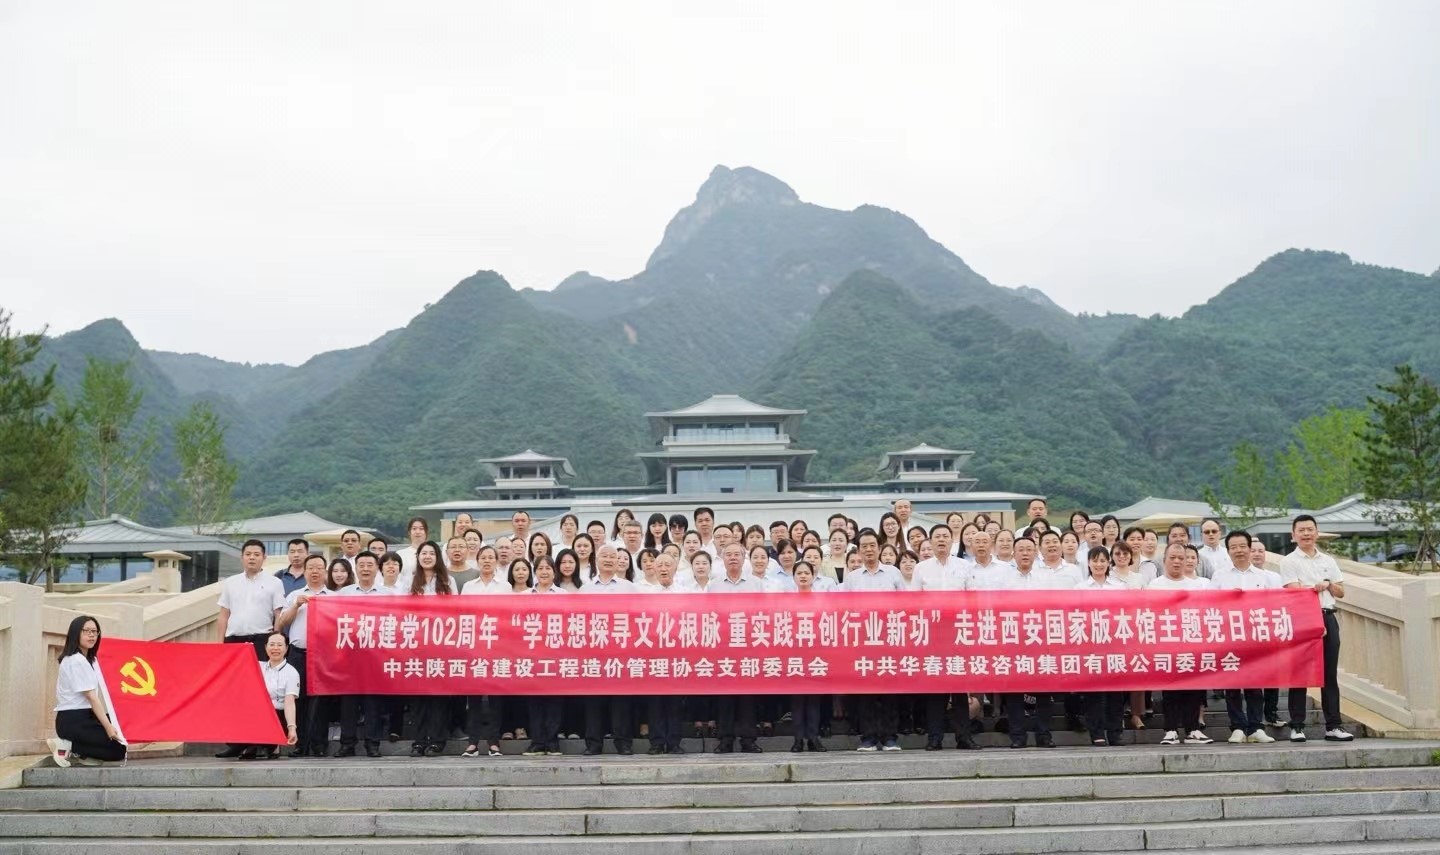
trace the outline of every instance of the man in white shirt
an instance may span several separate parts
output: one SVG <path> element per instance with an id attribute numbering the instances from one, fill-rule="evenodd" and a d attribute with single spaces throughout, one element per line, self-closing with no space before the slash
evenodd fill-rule
<path id="1" fill-rule="evenodd" d="M 305 678 L 307 667 L 307 604 L 311 599 L 331 594 L 325 583 L 327 563 L 323 555 L 313 554 L 305 558 L 303 567 L 306 586 L 293 591 L 286 597 L 284 606 L 276 620 L 276 629 L 287 634 L 289 645 L 286 658 L 299 675 L 299 690 L 296 701 L 297 745 L 290 753 L 290 757 L 304 757 L 313 754 L 318 757 L 328 755 L 328 735 L 323 728 L 316 730 L 314 721 L 316 709 L 324 704 L 324 699 L 311 697 L 308 692 Z"/>
<path id="2" fill-rule="evenodd" d="M 530 534 L 531 518 L 527 510 L 518 510 L 513 513 L 511 518 L 512 528 L 512 540 L 521 543 L 528 550 Z"/>
<path id="3" fill-rule="evenodd" d="M 461 591 L 461 595 L 480 595 L 509 594 L 513 593 L 513 589 L 506 579 L 500 577 L 498 573 L 498 561 L 494 560 L 477 561 L 478 574 L 475 578 L 465 583 Z M 490 548 L 482 546 L 482 551 Z"/>
<path id="4" fill-rule="evenodd" d="M 1325 737 L 1327 741 L 1350 742 L 1354 737 L 1343 729 L 1340 713 L 1340 697 L 1337 672 L 1341 638 L 1336 613 L 1337 603 L 1345 594 L 1343 573 L 1332 557 L 1318 550 L 1318 524 L 1312 515 L 1301 514 L 1292 521 L 1292 537 L 1297 547 L 1280 561 L 1280 575 L 1286 588 L 1301 588 L 1317 591 L 1325 629 L 1323 642 L 1324 684 L 1321 690 L 1321 706 L 1326 728 Z M 1306 689 L 1290 688 L 1288 695 L 1290 738 L 1292 742 L 1306 742 L 1304 730 L 1307 702 Z"/>
<path id="5" fill-rule="evenodd" d="M 355 559 L 362 549 L 360 533 L 353 529 L 346 529 L 340 537 L 341 557 L 345 558 L 353 568 L 355 564 Z"/>
<path id="6" fill-rule="evenodd" d="M 379 695 L 344 695 L 336 698 L 340 713 L 340 747 L 335 756 L 339 758 L 355 757 L 357 742 L 363 739 L 366 756 L 370 758 L 380 758 L 380 743 L 385 734 L 384 722 L 387 697 Z M 356 582 L 335 592 L 339 596 L 384 596 L 392 593 L 380 584 L 379 558 L 368 550 L 357 555 L 355 566 Z M 325 721 L 318 720 L 313 724 L 317 737 L 326 727 Z M 359 721 L 363 716 L 364 732 L 359 735 Z M 312 756 L 324 756 L 322 743 L 321 752 Z"/>
<path id="7" fill-rule="evenodd" d="M 264 646 L 274 629 L 280 612 L 284 605 L 284 588 L 280 580 L 272 574 L 262 572 L 266 548 L 261 540 L 251 539 L 244 542 L 241 553 L 243 572 L 224 579 L 218 601 L 219 613 L 217 632 L 225 643 L 252 644 L 258 662 L 269 658 Z M 222 758 L 239 757 L 245 745 L 231 744 L 216 756 Z"/>
<path id="8" fill-rule="evenodd" d="M 1202 545 L 1198 548 L 1202 569 L 1198 571 L 1199 575 L 1213 580 L 1216 574 L 1233 566 L 1233 562 L 1226 546 L 1221 545 L 1222 525 L 1218 519 L 1210 517 L 1203 519 L 1201 525 Z"/>
<path id="9" fill-rule="evenodd" d="M 983 531 L 976 531 L 972 537 L 971 546 L 972 559 L 967 569 L 967 588 L 977 590 L 994 590 L 1004 586 L 1004 581 L 1015 572 L 1011 565 L 996 558 L 992 551 L 991 535 Z"/>
<path id="10" fill-rule="evenodd" d="M 604 696 L 589 696 L 584 699 L 586 756 L 601 755 L 605 733 L 611 733 L 616 754 L 632 755 L 632 741 L 631 697 L 623 694 Z M 629 594 L 640 593 L 636 585 L 621 576 L 620 556 L 615 547 L 605 544 L 596 551 L 598 570 L 596 579 L 582 586 L 578 593 L 585 595 Z"/>
<path id="11" fill-rule="evenodd" d="M 649 697 L 648 712 L 650 750 L 647 752 L 652 755 L 686 753 L 681 744 L 681 714 L 683 697 L 678 695 L 653 695 Z M 674 557 L 662 552 L 655 560 L 654 569 L 656 582 L 647 592 L 653 594 L 666 594 L 683 593 L 674 583 L 676 564 Z"/>
<path id="12" fill-rule="evenodd" d="M 1078 548 L 1076 558 L 1078 567 L 1082 569 L 1088 567 L 1088 556 L 1091 549 L 1103 545 L 1103 526 L 1099 521 L 1089 520 L 1084 523 L 1083 531 L 1078 533 L 1082 537 Z M 1089 575 L 1082 572 L 1082 580 L 1084 575 Z"/>
<path id="13" fill-rule="evenodd" d="M 847 592 L 860 591 L 904 591 L 907 587 L 897 567 L 880 563 L 878 534 L 872 528 L 863 528 L 857 534 L 857 549 L 860 565 L 846 572 L 842 589 Z M 855 697 L 858 708 L 861 742 L 857 750 L 862 752 L 887 751 L 899 751 L 897 732 L 898 712 L 894 695 L 889 693 L 859 695 Z"/>
<path id="14" fill-rule="evenodd" d="M 1045 519 L 1048 514 L 1048 504 L 1046 498 L 1036 497 L 1029 500 L 1026 507 L 1027 522 L 1016 529 L 1014 533 L 1018 537 L 1027 533 L 1030 527 L 1034 525 L 1035 521 Z"/>
<path id="15" fill-rule="evenodd" d="M 695 509 L 693 516 L 696 531 L 700 534 L 702 550 L 708 552 L 714 560 L 719 560 L 719 552 L 714 541 L 714 512 L 712 508 L 703 506 Z"/>
<path id="16" fill-rule="evenodd" d="M 923 591 L 945 591 L 962 590 L 966 588 L 968 574 L 964 560 L 954 556 L 950 547 L 953 540 L 953 533 L 949 526 L 944 524 L 937 524 L 930 529 L 930 538 L 935 551 L 933 556 L 918 563 L 914 570 L 914 577 L 919 580 L 919 589 Z"/>
<path id="17" fill-rule="evenodd" d="M 1186 742 L 1208 743 L 1214 741 L 1204 734 L 1199 719 L 1200 712 L 1205 702 L 1205 690 L 1164 689 L 1162 700 L 1166 730 L 1160 744 L 1174 745 Z M 1147 590 L 1202 590 L 1209 587 L 1209 580 L 1185 576 L 1185 558 L 1188 545 L 1172 540 L 1164 552 L 1165 574 L 1148 583 Z"/>
<path id="18" fill-rule="evenodd" d="M 1253 567 L 1250 562 L 1250 535 L 1242 530 L 1232 530 L 1225 538 L 1230 566 L 1217 572 L 1211 581 L 1215 590 L 1270 590 L 1280 587 L 1274 575 L 1260 568 Z M 1232 731 L 1229 743 L 1270 743 L 1275 741 L 1264 731 L 1264 689 L 1226 689 L 1227 711 Z"/>
<path id="19" fill-rule="evenodd" d="M 1030 587 L 1041 587 L 1051 589 L 1073 588 L 1082 581 L 1083 575 L 1077 566 L 1063 561 L 1060 534 L 1052 529 L 1041 534 L 1038 544 L 1042 560 L 1035 564 L 1031 574 L 1038 577 Z"/>
<path id="20" fill-rule="evenodd" d="M 958 749 L 978 749 L 970 730 L 969 721 L 968 692 L 926 694 L 923 699 L 927 734 L 926 751 L 934 751 L 942 749 L 944 735 L 947 729 L 953 729 Z M 918 563 L 912 573 L 920 591 L 949 591 L 962 590 L 967 587 L 967 572 L 963 559 L 951 555 L 952 531 L 947 524 L 935 524 L 928 533 L 935 552 L 932 557 Z"/>
<path id="21" fill-rule="evenodd" d="M 756 742 L 756 705 L 754 696 L 725 694 L 716 697 L 716 715 L 718 743 L 714 753 L 730 753 L 734 751 L 735 741 L 738 735 L 741 751 L 745 753 L 760 753 L 761 749 Z M 725 574 L 711 584 L 710 591 L 726 594 L 762 593 L 764 588 L 757 580 L 744 578 L 741 573 L 745 559 L 743 546 L 738 541 L 725 544 L 721 555 Z M 721 537 L 717 529 L 717 541 Z"/>
<path id="22" fill-rule="evenodd" d="M 1051 693 L 1001 693 L 998 699 L 1004 710 L 1004 728 L 1008 733 L 1012 750 L 1026 748 L 1029 730 L 1034 730 L 1036 747 L 1051 748 L 1055 746 L 1049 726 L 1053 703 Z M 971 577 L 970 590 L 1040 590 L 1074 587 L 1064 578 L 1036 568 L 1037 544 L 1028 534 L 1016 539 L 1014 546 L 1015 567 L 1006 574 Z M 1058 556 L 1059 536 L 1047 531 L 1053 536 L 1053 542 Z"/>
<path id="23" fill-rule="evenodd" d="M 909 529 L 912 527 L 911 518 L 913 510 L 913 506 L 911 501 L 907 499 L 899 499 L 895 501 L 893 506 L 894 512 L 900 523 L 900 529 L 902 537 L 907 537 Z"/>

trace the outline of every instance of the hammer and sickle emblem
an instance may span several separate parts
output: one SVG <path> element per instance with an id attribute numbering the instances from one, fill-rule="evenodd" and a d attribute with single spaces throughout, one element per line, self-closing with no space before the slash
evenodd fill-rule
<path id="1" fill-rule="evenodd" d="M 156 696 L 155 677 L 152 667 L 143 658 L 136 656 L 121 667 L 120 672 L 125 679 L 122 683 L 121 688 L 122 694 L 133 694 L 143 696 Z M 143 677 L 141 673 L 143 668 Z"/>

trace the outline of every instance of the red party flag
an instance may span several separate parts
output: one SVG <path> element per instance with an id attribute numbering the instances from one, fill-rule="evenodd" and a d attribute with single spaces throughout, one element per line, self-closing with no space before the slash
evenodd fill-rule
<path id="1" fill-rule="evenodd" d="M 256 660 L 254 646 L 247 644 L 152 642 L 105 637 L 98 658 L 111 701 L 125 739 L 130 743 L 164 741 L 284 744 L 287 738 L 278 720 Z"/>

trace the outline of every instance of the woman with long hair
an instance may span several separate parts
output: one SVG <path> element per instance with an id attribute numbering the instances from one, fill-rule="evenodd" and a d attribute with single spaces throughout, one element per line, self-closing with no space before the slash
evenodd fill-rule
<path id="1" fill-rule="evenodd" d="M 534 532 L 529 540 L 527 557 L 531 560 L 532 564 L 537 561 L 543 556 L 550 557 L 554 551 L 550 538 L 542 532 Z"/>
<path id="2" fill-rule="evenodd" d="M 558 696 L 542 696 L 536 695 L 529 698 L 529 715 L 531 742 L 523 754 L 527 756 L 561 756 L 559 741 L 562 713 L 562 699 Z M 564 590 L 556 585 L 556 577 L 554 563 L 547 556 L 534 562 L 533 571 L 535 586 L 529 593 L 538 595 L 545 594 L 565 594 Z"/>
<path id="3" fill-rule="evenodd" d="M 897 550 L 905 546 L 904 533 L 899 517 L 895 513 L 888 511 L 882 514 L 877 531 L 879 535 L 879 541 L 882 548 L 887 545 L 893 545 Z"/>
<path id="4" fill-rule="evenodd" d="M 827 750 L 821 741 L 819 731 L 822 708 L 829 705 L 829 695 L 796 694 L 791 696 L 791 718 L 794 731 L 794 738 L 790 751 L 799 753 L 807 749 L 813 752 L 823 752 Z M 794 568 L 795 593 L 808 596 L 815 592 L 816 569 L 806 561 L 799 561 Z M 807 547 L 807 553 L 811 548 L 818 551 L 818 547 Z"/>
<path id="5" fill-rule="evenodd" d="M 1091 744 L 1097 747 L 1122 745 L 1123 730 L 1122 717 L 1128 693 L 1115 691 L 1091 691 L 1084 693 L 1085 718 L 1091 739 Z M 1111 552 L 1103 546 L 1094 546 L 1087 555 L 1088 574 L 1076 590 L 1088 591 L 1121 592 L 1126 591 L 1126 585 L 1111 575 Z"/>
<path id="6" fill-rule="evenodd" d="M 586 582 L 593 581 L 598 574 L 598 569 L 596 557 L 596 543 L 590 534 L 580 534 L 575 537 L 572 546 L 581 568 L 581 572 Z"/>
<path id="7" fill-rule="evenodd" d="M 579 532 L 579 520 L 574 514 L 566 513 L 561 519 L 559 526 L 559 538 L 554 545 L 557 551 L 563 549 L 571 547 L 575 538 Z"/>
<path id="8" fill-rule="evenodd" d="M 73 762 L 82 765 L 98 765 L 106 761 L 120 761 L 126 758 L 127 745 L 115 718 L 104 676 L 97 662 L 102 636 L 98 620 L 88 615 L 82 615 L 73 619 L 68 627 L 65 644 L 59 656 L 60 665 L 56 688 L 55 725 L 56 737 L 47 739 L 56 766 L 67 767 Z"/>
<path id="9" fill-rule="evenodd" d="M 634 512 L 627 508 L 621 508 L 615 515 L 612 528 L 609 535 L 611 544 L 616 544 L 623 543 L 621 535 L 624 525 L 635 520 Z"/>
<path id="10" fill-rule="evenodd" d="M 851 543 L 844 530 L 838 528 L 830 532 L 826 551 L 821 572 L 833 579 L 838 583 L 843 580 L 847 557 L 850 552 Z"/>
<path id="11" fill-rule="evenodd" d="M 572 592 L 580 590 L 585 582 L 585 574 L 581 572 L 579 558 L 573 549 L 565 548 L 560 551 L 556 561 L 557 580 L 556 585 L 564 590 Z"/>
<path id="12" fill-rule="evenodd" d="M 1102 534 L 1102 543 L 1106 548 L 1111 548 L 1120 540 L 1121 528 L 1117 517 L 1113 515 L 1108 514 L 1101 518 Z"/>
<path id="13" fill-rule="evenodd" d="M 352 565 L 348 559 L 341 557 L 332 558 L 327 571 L 326 588 L 332 592 L 337 591 L 354 583 L 355 579 Z"/>
<path id="14" fill-rule="evenodd" d="M 452 701 L 448 695 L 423 695 L 415 698 L 412 705 L 415 716 L 415 738 L 412 743 L 411 756 L 438 756 L 444 752 L 449 725 L 449 713 Z M 428 540 L 415 549 L 416 569 L 408 592 L 413 596 L 454 595 L 456 592 L 437 543 Z"/>
<path id="15" fill-rule="evenodd" d="M 666 515 L 659 513 L 652 513 L 647 520 L 643 544 L 644 548 L 653 549 L 658 553 L 666 543 L 670 542 Z"/>

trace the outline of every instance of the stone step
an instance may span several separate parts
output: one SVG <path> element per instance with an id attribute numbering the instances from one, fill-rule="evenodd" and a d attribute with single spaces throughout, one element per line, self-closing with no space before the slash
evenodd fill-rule
<path id="1" fill-rule="evenodd" d="M 1164 736 L 1164 726 L 1158 722 L 1140 731 L 1124 730 L 1124 744 L 1157 744 Z M 1058 746 L 1089 745 L 1089 734 L 1071 731 L 1061 720 L 1051 735 Z M 757 743 L 767 752 L 788 752 L 793 740 L 788 734 L 757 738 Z M 972 738 L 983 747 L 1008 748 L 1009 735 L 988 729 Z M 860 740 L 852 735 L 835 735 L 821 740 L 829 751 L 855 750 Z M 681 744 L 687 753 L 702 753 L 713 750 L 719 741 L 713 737 L 702 738 L 684 738 Z M 388 741 L 380 743 L 382 756 L 409 756 L 411 744 L 408 740 Z M 1230 731 L 1228 719 L 1222 718 L 1207 722 L 1206 732 L 1212 739 L 1223 740 L 1228 738 Z M 222 749 L 224 745 L 192 743 L 186 746 L 185 756 L 212 756 Z M 905 750 L 923 750 L 927 740 L 924 735 L 904 734 L 899 737 L 899 743 Z M 586 747 L 583 739 L 566 739 L 559 740 L 561 751 L 567 755 L 581 755 Z M 501 740 L 501 750 L 508 755 L 519 755 L 529 746 L 529 740 Z M 462 753 L 468 744 L 468 738 L 451 738 L 446 741 L 445 753 L 452 756 Z M 1316 720 L 1308 723 L 1306 733 L 1311 740 L 1322 740 L 1324 731 L 1316 713 Z M 633 749 L 639 754 L 647 752 L 651 744 L 648 739 L 636 738 Z M 1268 728 L 1267 733 L 1277 740 L 1288 739 L 1288 730 L 1284 728 Z M 955 747 L 954 734 L 943 737 L 945 747 Z M 339 749 L 338 743 L 330 743 L 329 750 L 332 755 Z M 605 749 L 607 753 L 613 752 L 613 744 L 607 738 Z M 1360 737 L 1365 735 L 1362 729 L 1352 728 L 1351 732 Z"/>
<path id="2" fill-rule="evenodd" d="M 704 784 L 845 781 L 880 779 L 1073 776 L 1116 776 L 1190 772 L 1246 772 L 1432 765 L 1437 743 L 1405 740 L 1362 740 L 1358 742 L 1256 745 L 1154 746 L 934 752 L 725 755 L 701 754 L 670 757 L 526 758 L 404 758 L 265 761 L 248 763 L 204 758 L 183 758 L 98 767 L 31 768 L 22 776 L 25 787 L 357 787 L 538 786 L 616 784 Z"/>
<path id="3" fill-rule="evenodd" d="M 255 826 L 253 815 L 236 839 L 156 838 L 37 839 L 0 842 L 0 855 L 36 855 L 52 853 L 106 855 L 162 851 L 170 855 L 225 852 L 252 855 L 305 851 L 310 855 L 373 855 L 392 852 L 500 854 L 523 850 L 528 855 L 647 855 L 651 853 L 686 853 L 692 855 L 835 855 L 846 851 L 871 855 L 1004 855 L 1008 853 L 1042 853 L 1190 851 L 1253 852 L 1250 843 L 1262 840 L 1277 852 L 1317 853 L 1355 843 L 1376 848 L 1349 850 L 1355 852 L 1433 851 L 1440 836 L 1440 814 L 1401 813 L 1315 817 L 1303 819 L 1251 819 L 1075 826 L 1052 825 L 1027 828 L 911 829 L 902 834 L 883 831 L 834 832 L 724 833 L 701 835 L 613 835 L 445 837 L 383 836 L 256 838 L 267 829 Z M 49 817 L 56 825 L 67 818 Z"/>
<path id="4" fill-rule="evenodd" d="M 686 835 L 738 833 L 839 832 L 928 829 L 1038 828 L 1047 826 L 1158 825 L 1204 821 L 1419 814 L 1430 815 L 1440 810 L 1440 790 L 1408 790 L 1284 795 L 1088 801 L 1048 801 L 776 807 L 563 810 L 351 811 L 258 812 L 249 814 L 97 811 L 64 813 L 13 813 L 3 816 L 5 837 L 130 837 L 163 838 L 247 837 L 264 828 L 267 834 L 291 837 L 424 837 L 618 835 Z"/>
<path id="5" fill-rule="evenodd" d="M 846 780 L 759 786 L 748 783 L 731 784 L 567 786 L 251 787 L 132 787 L 73 788 L 39 787 L 0 791 L 0 811 L 319 811 L 392 811 L 713 808 L 811 806 L 852 806 L 952 802 L 1032 802 L 1062 799 L 1122 800 L 1379 791 L 1440 790 L 1440 767 L 1416 766 L 1245 773 L 1167 773 L 1132 776 L 1103 775 L 1062 777 L 994 778 L 981 782 L 966 778 L 867 779 L 863 787 Z"/>

